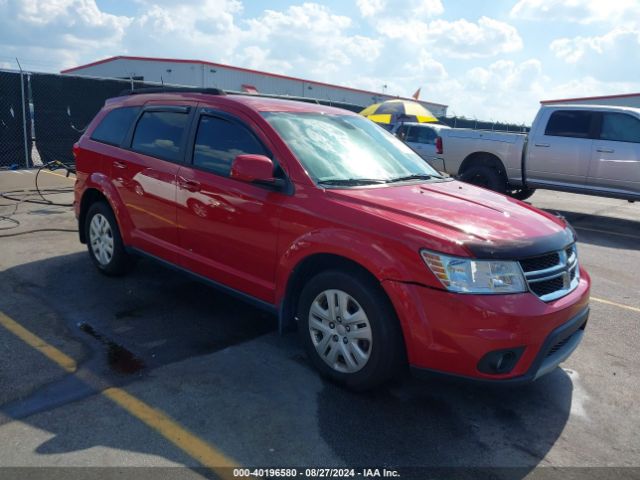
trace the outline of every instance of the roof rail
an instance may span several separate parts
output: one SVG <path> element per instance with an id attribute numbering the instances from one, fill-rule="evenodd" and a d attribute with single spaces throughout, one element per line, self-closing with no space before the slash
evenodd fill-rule
<path id="1" fill-rule="evenodd" d="M 121 92 L 119 96 L 142 94 L 165 93 L 183 92 L 184 93 L 202 93 L 212 95 L 226 95 L 225 91 L 217 88 L 179 87 L 141 87 L 143 88 L 128 89 Z"/>

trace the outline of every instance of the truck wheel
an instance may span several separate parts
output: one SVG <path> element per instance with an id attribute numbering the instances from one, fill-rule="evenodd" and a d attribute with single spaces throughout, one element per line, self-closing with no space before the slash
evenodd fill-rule
<path id="1" fill-rule="evenodd" d="M 115 217 L 110 207 L 103 202 L 95 202 L 88 210 L 85 223 L 85 232 L 89 254 L 93 262 L 101 273 L 111 276 L 117 276 L 128 272 L 134 264 L 134 258 L 126 253 Z"/>
<path id="2" fill-rule="evenodd" d="M 354 390 L 365 390 L 381 385 L 400 369 L 405 361 L 402 333 L 395 312 L 386 296 L 378 284 L 364 275 L 339 271 L 326 271 L 312 278 L 303 288 L 298 306 L 299 332 L 303 345 L 312 364 L 325 376 Z"/>
<path id="3" fill-rule="evenodd" d="M 484 165 L 472 165 L 459 176 L 459 180 L 485 188 L 501 193 L 506 193 L 506 181 L 500 173 L 495 168 Z"/>
<path id="4" fill-rule="evenodd" d="M 528 188 L 523 188 L 515 190 L 508 192 L 510 196 L 516 199 L 521 200 L 525 200 L 532 196 L 535 193 L 536 189 Z"/>

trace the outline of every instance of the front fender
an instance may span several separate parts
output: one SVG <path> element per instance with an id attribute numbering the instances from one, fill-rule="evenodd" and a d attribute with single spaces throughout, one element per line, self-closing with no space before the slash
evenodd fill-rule
<path id="1" fill-rule="evenodd" d="M 298 265 L 308 257 L 318 254 L 329 254 L 343 257 L 358 264 L 367 270 L 380 281 L 388 279 L 415 282 L 418 278 L 425 277 L 425 272 L 418 270 L 425 268 L 420 260 L 418 251 L 414 252 L 407 247 L 395 242 L 372 238 L 368 236 L 358 235 L 357 232 L 339 228 L 327 228 L 306 233 L 290 243 L 282 255 L 276 269 L 276 302 L 280 303 L 285 296 L 288 280 Z"/>

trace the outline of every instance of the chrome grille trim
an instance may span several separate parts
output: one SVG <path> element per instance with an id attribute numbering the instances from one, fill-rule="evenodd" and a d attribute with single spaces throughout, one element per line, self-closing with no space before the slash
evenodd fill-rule
<path id="1" fill-rule="evenodd" d="M 523 271 L 526 280 L 530 291 L 539 297 L 542 301 L 547 302 L 558 299 L 568 294 L 578 286 L 580 280 L 576 245 L 573 244 L 563 249 L 553 253 L 557 253 L 558 257 L 558 264 L 551 267 L 540 270 L 532 271 Z M 540 287 L 542 282 L 548 282 L 559 278 L 562 278 L 562 287 L 541 295 L 537 293 L 535 289 Z"/>

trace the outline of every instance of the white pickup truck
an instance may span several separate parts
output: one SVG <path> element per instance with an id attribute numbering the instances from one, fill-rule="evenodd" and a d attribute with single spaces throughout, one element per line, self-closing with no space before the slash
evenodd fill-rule
<path id="1" fill-rule="evenodd" d="M 503 133 L 465 129 L 449 129 L 441 131 L 444 169 L 447 173 L 458 176 L 462 180 L 522 199 L 529 197 L 537 188 L 548 189 L 626 199 L 631 201 L 640 200 L 640 109 L 615 106 L 575 105 L 546 105 L 541 107 L 528 134 Z"/>

